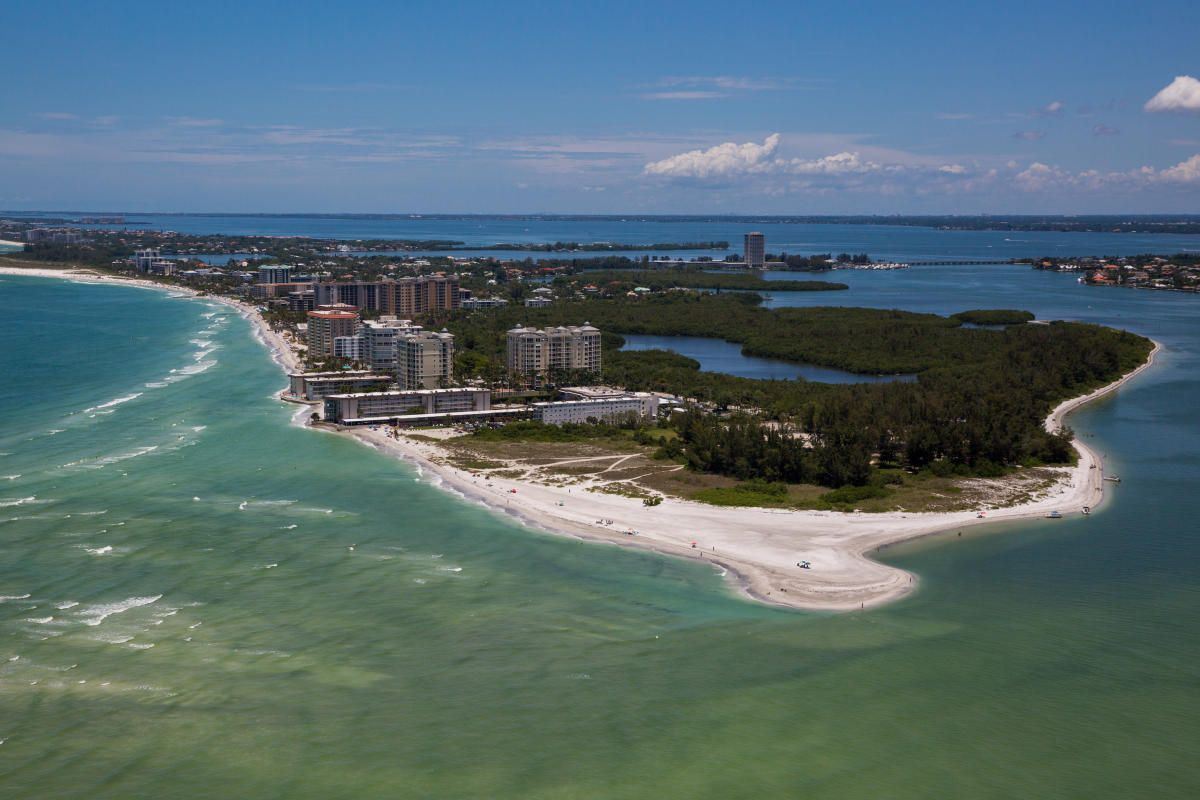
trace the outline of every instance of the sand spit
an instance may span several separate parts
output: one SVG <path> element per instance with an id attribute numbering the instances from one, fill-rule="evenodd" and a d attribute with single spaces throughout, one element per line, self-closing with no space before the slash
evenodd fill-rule
<path id="1" fill-rule="evenodd" d="M 642 549 L 713 564 L 743 595 L 771 605 L 818 611 L 845 611 L 878 606 L 901 598 L 916 590 L 917 576 L 873 560 L 869 555 L 887 546 L 941 532 L 997 522 L 1041 518 L 1053 510 L 1067 515 L 1099 507 L 1104 499 L 1103 466 L 1094 451 L 1077 439 L 1074 445 L 1080 456 L 1077 466 L 1059 469 L 1061 480 L 1050 490 L 1028 504 L 988 509 L 982 518 L 977 512 L 927 513 L 892 512 L 877 514 L 720 507 L 670 497 L 652 508 L 633 498 L 479 475 L 444 464 L 444 452 L 435 444 L 401 435 L 395 439 L 387 429 L 352 428 L 340 432 L 420 467 L 427 480 L 545 532 Z M 298 370 L 302 363 L 285 339 L 269 328 L 251 304 L 228 298 L 202 296 L 206 300 L 227 304 L 254 323 L 257 337 L 272 351 L 275 360 L 284 370 Z M 1113 383 L 1058 405 L 1045 420 L 1047 430 L 1058 430 L 1072 410 L 1117 390 L 1152 365 L 1162 346 L 1156 343 L 1146 363 Z M 101 283 L 127 283 L 176 292 L 198 293 L 184 288 L 133 279 L 115 278 L 84 270 L 22 269 L 0 266 L 0 274 L 25 274 Z"/>

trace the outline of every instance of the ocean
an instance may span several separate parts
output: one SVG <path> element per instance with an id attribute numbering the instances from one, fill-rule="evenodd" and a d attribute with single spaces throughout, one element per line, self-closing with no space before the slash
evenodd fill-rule
<path id="1" fill-rule="evenodd" d="M 930 266 L 889 273 L 841 272 L 851 290 L 815 296 L 773 292 L 772 305 L 837 304 L 949 312 L 979 307 L 1024 307 L 1045 318 L 1083 319 L 1126 327 L 1165 344 L 1157 365 L 1130 385 L 1075 414 L 1069 422 L 1124 480 L 1092 517 L 1008 524 L 892 548 L 886 559 L 921 575 L 921 590 L 900 603 L 866 613 L 835 615 L 782 611 L 740 600 L 705 566 L 534 531 L 428 484 L 416 470 L 352 441 L 294 425 L 297 408 L 274 397 L 285 381 L 247 322 L 225 306 L 150 290 L 1 275 L 0 422 L 0 796 L 119 798 L 651 798 L 1194 797 L 1200 784 L 1194 753 L 1200 742 L 1200 540 L 1200 417 L 1200 329 L 1196 296 L 1083 287 L 1073 277 L 1008 266 Z M 958 236 L 920 229 L 920 252 L 959 254 Z M 892 229 L 840 233 L 875 255 Z M 1059 252 L 1090 252 L 1083 234 L 1054 234 Z M 609 234 L 627 242 L 675 239 L 638 228 Z M 1200 237 L 1176 237 L 1179 250 L 1200 248 Z M 1112 235 L 1099 251 L 1126 244 Z"/>

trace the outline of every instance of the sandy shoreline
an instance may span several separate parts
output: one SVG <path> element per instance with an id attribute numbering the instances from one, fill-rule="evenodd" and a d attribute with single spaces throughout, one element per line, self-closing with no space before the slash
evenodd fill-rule
<path id="1" fill-rule="evenodd" d="M 908 595 L 917 587 L 917 576 L 870 559 L 869 554 L 887 546 L 945 531 L 994 522 L 1041 518 L 1051 511 L 1076 514 L 1084 507 L 1098 508 L 1105 498 L 1101 463 L 1094 451 L 1077 439 L 1073 444 L 1080 455 L 1077 466 L 1060 470 L 1064 477 L 1048 494 L 1025 504 L 988 510 L 985 519 L 973 512 L 865 514 L 712 506 L 670 497 L 654 508 L 627 497 L 476 475 L 440 462 L 445 453 L 435 445 L 402 436 L 395 440 L 384 430 L 356 428 L 339 432 L 419 467 L 434 483 L 547 532 L 642 549 L 710 563 L 744 595 L 764 603 L 808 610 L 843 611 L 881 605 Z M 101 283 L 123 283 L 188 294 L 228 305 L 253 322 L 257 338 L 269 348 L 276 363 L 287 372 L 301 368 L 300 361 L 286 341 L 266 324 L 253 305 L 229 298 L 202 295 L 185 287 L 99 275 L 91 271 L 0 267 L 0 274 L 32 275 Z M 1115 391 L 1152 365 L 1161 346 L 1156 342 L 1147 362 L 1117 381 L 1088 394 L 1062 402 L 1045 420 L 1047 430 L 1059 430 L 1068 414 L 1085 404 Z M 798 567 L 801 561 L 811 562 L 811 570 Z"/>
<path id="2" fill-rule="evenodd" d="M 445 487 L 542 530 L 712 563 L 744 595 L 769 604 L 812 610 L 842 611 L 872 607 L 898 599 L 916 590 L 916 576 L 870 559 L 870 553 L 895 544 L 946 531 L 997 522 L 1041 518 L 1053 510 L 1069 514 L 1099 507 L 1104 499 L 1103 468 L 1095 452 L 1078 440 L 1073 443 L 1080 455 L 1077 466 L 1059 468 L 1065 479 L 1042 497 L 1018 506 L 989 509 L 982 519 L 975 512 L 866 514 L 721 507 L 669 498 L 649 508 L 636 499 L 472 474 L 440 462 L 445 455 L 436 445 L 402 436 L 394 440 L 386 431 L 355 428 L 340 432 L 419 466 Z M 1044 421 L 1048 430 L 1057 430 L 1070 412 L 1121 387 L 1152 365 L 1161 347 L 1157 341 L 1146 363 L 1122 378 L 1087 395 L 1064 401 Z M 800 561 L 811 562 L 811 569 L 799 568 Z"/>

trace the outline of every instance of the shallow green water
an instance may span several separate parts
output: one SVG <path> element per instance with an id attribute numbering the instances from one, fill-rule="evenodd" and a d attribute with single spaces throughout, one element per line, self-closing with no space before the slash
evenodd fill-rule
<path id="1" fill-rule="evenodd" d="M 0 796 L 18 798 L 733 797 L 1191 797 L 1197 788 L 1200 639 L 1197 622 L 1200 345 L 1196 298 L 1089 292 L 1063 281 L 1039 287 L 1024 306 L 1103 320 L 1107 315 L 1168 345 L 1161 365 L 1131 387 L 1072 418 L 1124 478 L 1113 502 L 1091 518 L 1011 526 L 964 538 L 897 549 L 890 557 L 922 575 L 922 590 L 910 600 L 873 613 L 837 616 L 780 612 L 739 601 L 707 568 L 539 534 L 420 482 L 414 470 L 348 441 L 291 425 L 295 409 L 272 398 L 283 379 L 243 321 L 224 308 L 139 290 L 2 277 L 0 425 L 0 749 Z M 957 305 L 965 282 L 951 269 L 937 298 L 915 268 L 913 303 Z M 904 284 L 891 279 L 877 299 L 866 283 L 840 302 L 893 303 Z M 1027 271 L 993 272 L 996 290 L 1019 296 Z"/>

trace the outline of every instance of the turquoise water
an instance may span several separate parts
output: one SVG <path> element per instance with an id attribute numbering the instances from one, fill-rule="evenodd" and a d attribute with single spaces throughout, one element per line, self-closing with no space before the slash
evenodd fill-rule
<path id="1" fill-rule="evenodd" d="M 1200 328 L 1195 297 L 1083 288 L 1068 278 L 1015 269 L 938 267 L 894 273 L 844 273 L 853 284 L 836 302 L 940 311 L 1009 306 L 1124 325 L 1165 343 L 1161 364 L 1133 384 L 1071 418 L 1125 480 L 1093 517 L 997 527 L 974 536 L 897 548 L 888 557 L 922 576 L 914 597 L 873 613 L 833 616 L 776 611 L 740 601 L 707 568 L 533 532 L 421 482 L 413 469 L 347 440 L 293 426 L 295 410 L 272 397 L 284 380 L 244 321 L 225 308 L 136 289 L 0 276 L 5 308 L 0 366 L 0 796 L 18 798 L 395 798 L 399 797 L 654 798 L 1194 797 L 1200 782 L 1193 754 L 1200 742 L 1199 496 L 1200 464 Z"/>
<path id="2" fill-rule="evenodd" d="M 799 379 L 828 383 L 877 383 L 916 380 L 914 375 L 865 375 L 809 364 L 802 364 L 743 354 L 741 345 L 715 338 L 683 336 L 661 336 L 637 334 L 622 334 L 625 341 L 623 349 L 633 351 L 655 349 L 675 352 L 698 361 L 702 370 L 749 378 L 778 380 Z"/>

